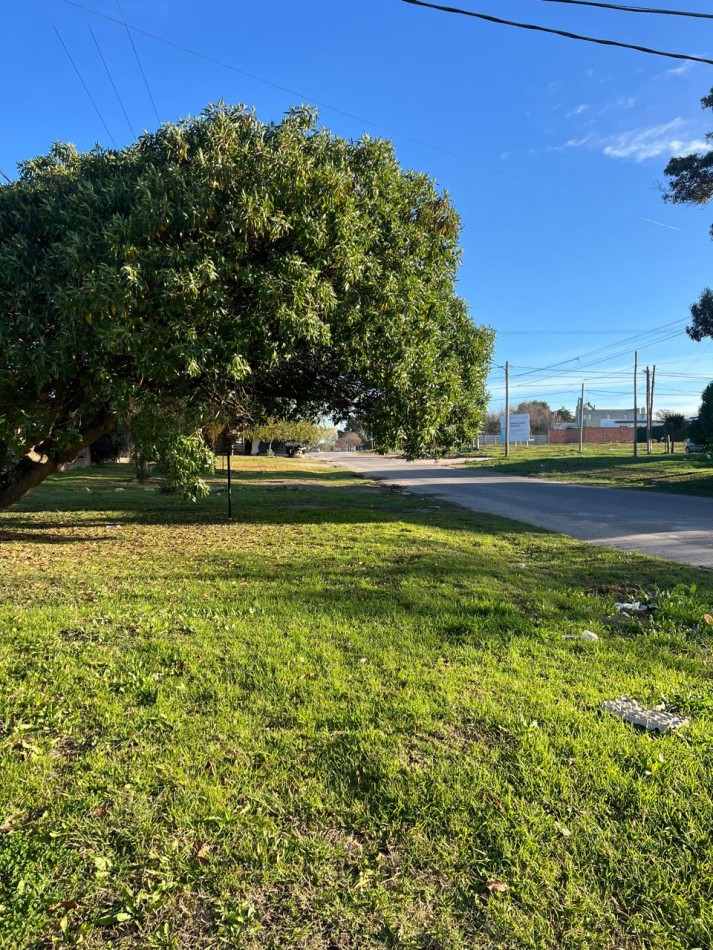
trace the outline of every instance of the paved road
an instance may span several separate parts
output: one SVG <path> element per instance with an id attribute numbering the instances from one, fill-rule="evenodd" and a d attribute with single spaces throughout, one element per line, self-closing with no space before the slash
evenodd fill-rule
<path id="1" fill-rule="evenodd" d="M 408 462 L 401 459 L 369 456 L 354 452 L 321 454 L 321 459 L 393 485 L 398 485 L 423 495 L 436 496 L 475 511 L 499 515 L 570 535 L 579 539 L 698 566 L 713 568 L 713 499 L 671 494 L 587 486 L 481 472 L 428 461 Z"/>

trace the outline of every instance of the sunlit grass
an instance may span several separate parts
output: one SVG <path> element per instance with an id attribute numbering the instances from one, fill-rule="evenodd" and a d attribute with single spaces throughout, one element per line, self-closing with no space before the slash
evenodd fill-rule
<path id="1" fill-rule="evenodd" d="M 227 523 L 225 493 L 195 505 L 136 486 L 122 467 L 57 476 L 0 521 L 0 945 L 16 949 L 75 944 L 87 947 L 530 948 L 705 947 L 713 943 L 711 832 L 713 825 L 713 694 L 710 659 L 713 576 L 708 572 L 588 546 L 557 535 L 395 492 L 306 461 L 236 459 L 235 521 Z M 623 695 L 685 711 L 692 723 L 678 734 L 653 738 L 599 712 L 601 701 Z M 648 619 L 621 618 L 613 601 L 642 594 L 656 598 Z M 586 628 L 600 635 L 596 644 L 562 639 Z"/>
<path id="2" fill-rule="evenodd" d="M 577 445 L 512 446 L 510 457 L 505 458 L 503 448 L 499 446 L 484 447 L 478 454 L 486 456 L 485 460 L 465 463 L 470 466 L 518 475 L 601 485 L 612 487 L 644 489 L 713 497 L 713 460 L 705 453 L 684 454 L 683 445 L 678 445 L 675 454 L 664 454 L 663 446 L 656 443 L 652 454 L 647 456 L 645 445 L 639 445 L 639 454 L 635 457 L 631 445 L 585 445 L 581 455 Z"/>

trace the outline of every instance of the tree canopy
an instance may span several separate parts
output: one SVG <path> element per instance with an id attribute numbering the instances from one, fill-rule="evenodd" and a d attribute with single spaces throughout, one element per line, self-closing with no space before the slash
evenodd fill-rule
<path id="1" fill-rule="evenodd" d="M 455 290 L 460 224 L 452 204 L 427 175 L 401 169 L 390 142 L 370 139 L 344 140 L 317 126 L 311 109 L 292 110 L 280 123 L 264 124 L 247 108 L 218 105 L 196 118 L 164 126 L 124 149 L 78 153 L 71 145 L 55 144 L 47 155 L 20 164 L 18 181 L 0 187 L 0 507 L 6 507 L 118 422 L 129 427 L 138 442 L 200 455 L 192 435 L 217 419 L 238 430 L 276 418 L 331 416 L 336 422 L 354 415 L 366 421 L 381 447 L 400 447 L 413 458 L 437 442 L 446 448 L 472 437 L 482 418 L 493 333 L 474 325 Z"/>
<path id="2" fill-rule="evenodd" d="M 671 453 L 675 448 L 675 443 L 684 440 L 686 437 L 687 424 L 685 415 L 681 412 L 669 410 L 662 410 L 657 413 L 663 424 L 663 431 L 670 441 Z"/>
<path id="3" fill-rule="evenodd" d="M 691 425 L 690 434 L 694 441 L 700 442 L 707 447 L 713 447 L 713 381 L 706 386 L 701 395 L 701 403 L 699 409 L 697 418 Z"/>
<path id="4" fill-rule="evenodd" d="M 517 413 L 530 414 L 530 426 L 532 434 L 546 434 L 551 426 L 553 418 L 553 413 L 547 401 L 534 399 L 528 401 L 524 401 L 518 404 L 512 412 Z"/>
<path id="5" fill-rule="evenodd" d="M 330 427 L 318 425 L 307 420 L 282 420 L 268 419 L 266 422 L 245 431 L 244 436 L 250 440 L 268 443 L 270 451 L 274 442 L 281 443 L 289 447 L 298 446 L 309 448 L 316 446 L 322 441 L 328 441 L 333 432 Z"/>
<path id="6" fill-rule="evenodd" d="M 708 204 L 713 197 L 713 149 L 703 153 L 697 153 L 672 158 L 664 170 L 669 179 L 669 189 L 664 199 L 675 204 L 691 204 L 701 206 Z M 706 337 L 713 337 L 713 291 L 707 287 L 702 293 L 698 301 L 691 306 L 692 324 L 686 328 L 688 333 L 694 340 L 700 341 Z M 713 109 L 713 90 L 701 100 L 702 108 Z M 713 142 L 713 133 L 708 133 L 705 138 L 709 142 Z M 710 235 L 713 237 L 713 226 Z"/>

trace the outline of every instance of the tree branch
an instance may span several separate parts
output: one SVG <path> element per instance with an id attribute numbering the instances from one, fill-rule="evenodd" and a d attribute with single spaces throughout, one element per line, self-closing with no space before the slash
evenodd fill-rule
<path id="1" fill-rule="evenodd" d="M 46 478 L 58 470 L 61 465 L 72 462 L 83 449 L 90 445 L 103 434 L 112 430 L 116 424 L 116 414 L 108 410 L 100 410 L 87 425 L 80 430 L 80 441 L 70 449 L 59 451 L 51 438 L 35 445 L 7 472 L 0 483 L 0 511 L 17 502 Z"/>

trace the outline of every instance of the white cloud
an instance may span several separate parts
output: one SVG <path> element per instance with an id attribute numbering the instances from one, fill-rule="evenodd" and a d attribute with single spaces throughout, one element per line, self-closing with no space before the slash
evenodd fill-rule
<path id="1" fill-rule="evenodd" d="M 580 104 L 566 114 L 566 118 L 569 118 L 581 115 L 589 109 L 589 105 L 585 104 Z"/>
<path id="2" fill-rule="evenodd" d="M 594 140 L 593 132 L 580 138 L 572 138 L 560 145 L 554 146 L 549 146 L 547 149 L 548 152 L 552 152 L 561 151 L 572 148 L 577 148 L 585 146 Z"/>
<path id="3" fill-rule="evenodd" d="M 696 64 L 691 60 L 683 62 L 680 66 L 665 70 L 665 76 L 670 77 L 679 77 L 684 75 L 690 71 Z"/>
<path id="4" fill-rule="evenodd" d="M 561 145 L 551 146 L 546 150 L 553 152 L 585 147 L 601 152 L 609 158 L 627 159 L 639 162 L 649 159 L 709 150 L 710 146 L 704 138 L 695 136 L 691 131 L 693 122 L 678 117 L 664 124 L 621 132 L 613 135 L 603 136 L 591 132 L 579 138 L 571 138 Z"/>
<path id="5" fill-rule="evenodd" d="M 605 156 L 615 158 L 632 159 L 637 162 L 652 158 L 684 154 L 699 151 L 707 151 L 709 147 L 704 139 L 690 136 L 685 133 L 689 124 L 683 118 L 679 117 L 665 124 L 623 132 L 603 140 L 599 143 Z"/>

